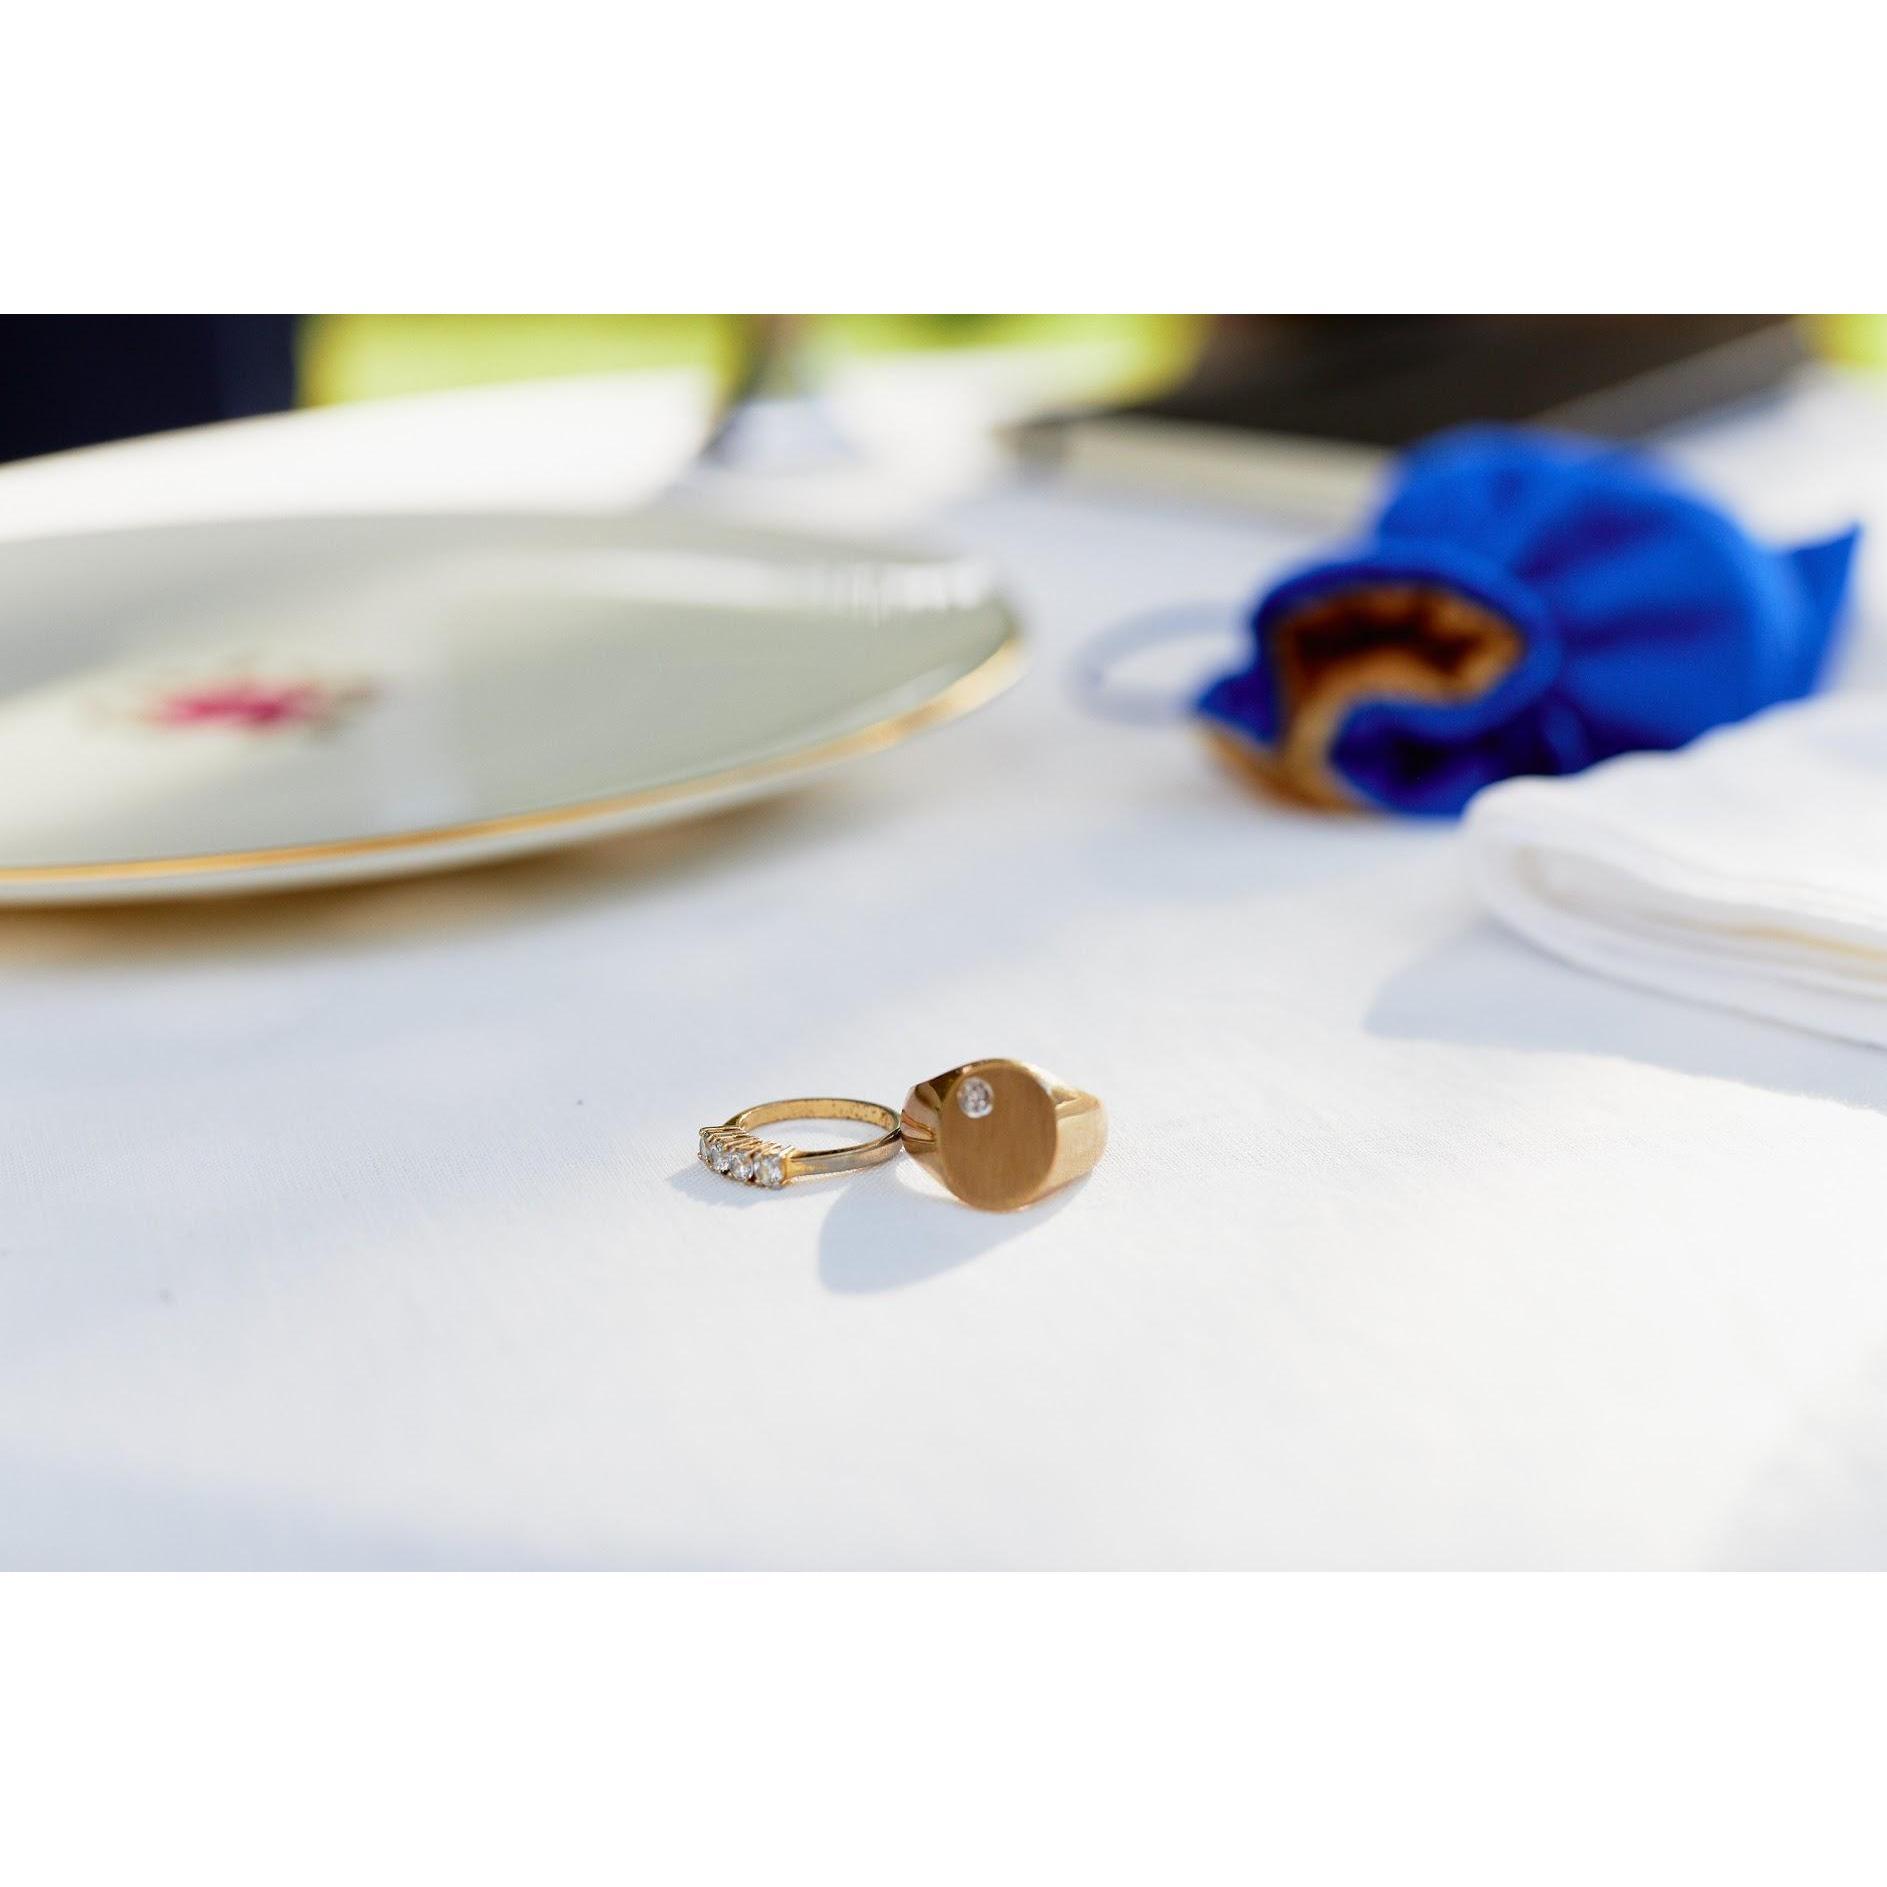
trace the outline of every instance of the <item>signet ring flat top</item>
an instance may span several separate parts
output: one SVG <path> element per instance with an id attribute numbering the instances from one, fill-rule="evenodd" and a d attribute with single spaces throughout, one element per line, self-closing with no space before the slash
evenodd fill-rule
<path id="1" fill-rule="evenodd" d="M 1000 1057 L 967 1062 L 912 1087 L 904 1102 L 900 1122 L 904 1149 L 964 1203 L 986 1210 L 1015 1210 L 1029 1205 L 1091 1171 L 1104 1151 L 1107 1133 L 1106 1110 L 1097 1097 L 1029 1064 Z"/>

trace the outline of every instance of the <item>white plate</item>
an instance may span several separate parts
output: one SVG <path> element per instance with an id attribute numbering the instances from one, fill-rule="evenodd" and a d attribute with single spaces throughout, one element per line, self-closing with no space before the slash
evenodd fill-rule
<path id="1" fill-rule="evenodd" d="M 532 514 L 249 518 L 0 542 L 0 903 L 225 893 L 405 873 L 588 839 L 762 795 L 969 709 L 1005 687 L 1019 665 L 1013 619 L 982 571 L 932 554 L 778 536 L 674 507 L 620 520 Z"/>

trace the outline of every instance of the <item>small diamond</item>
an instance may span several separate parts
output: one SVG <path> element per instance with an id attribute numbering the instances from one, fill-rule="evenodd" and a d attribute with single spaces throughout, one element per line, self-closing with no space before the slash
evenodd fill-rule
<path id="1" fill-rule="evenodd" d="M 755 1179 L 758 1184 L 772 1189 L 784 1185 L 783 1162 L 782 1157 L 777 1151 L 762 1154 L 755 1163 Z"/>
<path id="2" fill-rule="evenodd" d="M 748 1181 L 753 1178 L 754 1166 L 751 1156 L 745 1151 L 737 1150 L 732 1154 L 728 1170 L 731 1177 L 741 1181 Z"/>
<path id="3" fill-rule="evenodd" d="M 712 1166 L 713 1162 L 713 1144 L 709 1138 L 707 1131 L 703 1130 L 699 1139 L 699 1158 L 705 1164 Z"/>
<path id="4" fill-rule="evenodd" d="M 955 1091 L 956 1102 L 961 1111 L 970 1118 L 979 1119 L 989 1115 L 993 1108 L 994 1096 L 989 1084 L 980 1077 L 971 1076 L 958 1084 Z"/>
<path id="5" fill-rule="evenodd" d="M 715 1142 L 709 1162 L 717 1172 L 725 1174 L 730 1170 L 732 1155 L 724 1145 Z"/>

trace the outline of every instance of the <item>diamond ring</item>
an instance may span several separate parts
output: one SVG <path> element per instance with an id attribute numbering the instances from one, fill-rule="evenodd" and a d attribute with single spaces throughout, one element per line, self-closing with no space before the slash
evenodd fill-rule
<path id="1" fill-rule="evenodd" d="M 720 1126 L 703 1128 L 698 1136 L 698 1156 L 704 1165 L 736 1182 L 775 1190 L 799 1180 L 871 1166 L 894 1157 L 900 1144 L 899 1116 L 895 1110 L 875 1103 L 848 1099 L 812 1098 L 769 1102 L 745 1109 Z M 809 1151 L 757 1138 L 751 1128 L 786 1121 L 838 1119 L 861 1122 L 884 1130 L 875 1139 L 836 1148 Z"/>

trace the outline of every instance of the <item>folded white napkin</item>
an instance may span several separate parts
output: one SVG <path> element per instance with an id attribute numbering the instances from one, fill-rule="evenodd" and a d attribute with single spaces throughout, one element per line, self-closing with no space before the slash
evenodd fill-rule
<path id="1" fill-rule="evenodd" d="M 1866 693 L 1785 706 L 1705 737 L 1679 753 L 1627 755 L 1570 778 L 1512 780 L 1481 793 L 1469 807 L 1464 828 L 1473 881 L 1492 911 L 1535 943 L 1580 965 L 1648 986 L 1852 1040 L 1887 1046 L 1887 693 Z"/>

